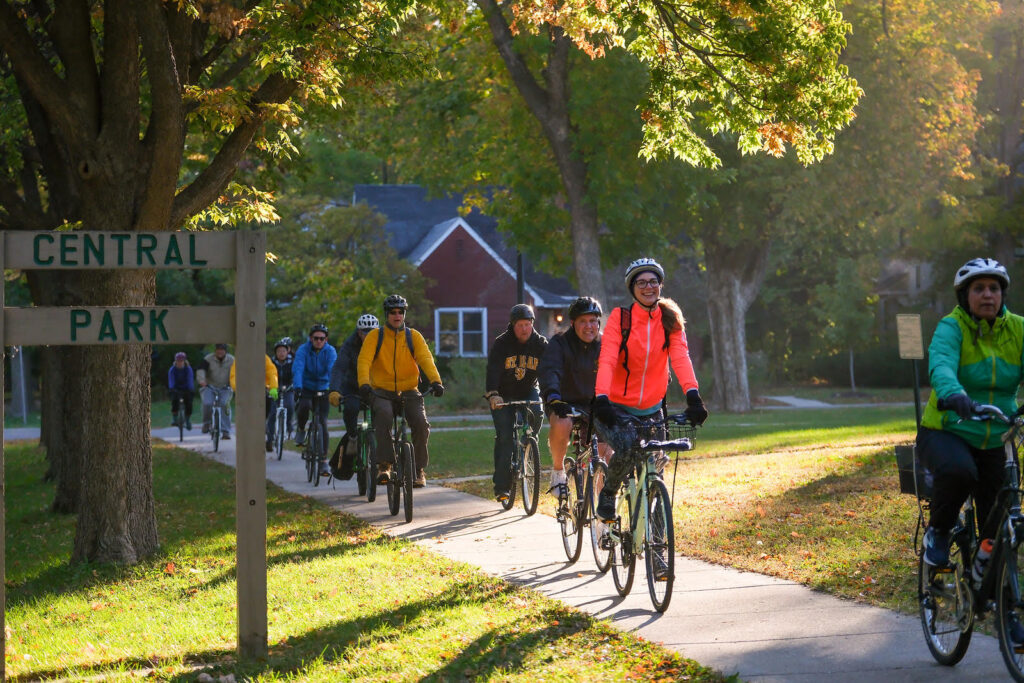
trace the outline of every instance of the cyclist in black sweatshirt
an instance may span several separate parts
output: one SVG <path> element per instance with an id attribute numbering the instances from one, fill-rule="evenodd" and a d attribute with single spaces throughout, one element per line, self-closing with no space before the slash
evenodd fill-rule
<path id="1" fill-rule="evenodd" d="M 548 342 L 546 338 L 534 330 L 535 313 L 528 304 L 517 304 L 510 310 L 510 320 L 507 330 L 497 337 L 489 352 L 488 358 L 486 384 L 486 396 L 489 402 L 496 433 L 494 449 L 494 495 L 500 501 L 507 500 L 511 484 L 510 475 L 511 457 L 514 447 L 514 424 L 516 407 L 503 405 L 506 401 L 539 400 L 537 368 Z M 542 417 L 540 405 L 529 407 L 527 418 L 535 433 L 539 431 Z"/>

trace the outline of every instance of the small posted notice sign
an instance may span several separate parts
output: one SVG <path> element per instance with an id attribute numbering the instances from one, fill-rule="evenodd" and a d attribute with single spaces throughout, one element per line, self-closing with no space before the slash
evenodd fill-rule
<path id="1" fill-rule="evenodd" d="M 919 314 L 898 314 L 896 317 L 900 359 L 919 360 L 924 360 L 924 350 L 921 326 L 921 318 Z"/>

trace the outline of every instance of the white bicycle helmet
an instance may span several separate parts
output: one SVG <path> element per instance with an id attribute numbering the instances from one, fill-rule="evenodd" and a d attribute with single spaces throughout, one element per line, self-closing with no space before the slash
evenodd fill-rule
<path id="1" fill-rule="evenodd" d="M 967 262 L 957 270 L 954 280 L 954 289 L 958 291 L 965 287 L 971 280 L 983 276 L 991 277 L 1000 281 L 1002 289 L 1008 288 L 1010 279 L 1006 268 L 996 260 L 987 258 L 976 258 Z"/>
<path id="2" fill-rule="evenodd" d="M 362 314 L 357 321 L 357 329 L 360 331 L 366 331 L 379 328 L 379 321 L 377 317 L 371 314 Z"/>
<path id="3" fill-rule="evenodd" d="M 628 265 L 626 270 L 624 279 L 627 289 L 632 289 L 632 283 L 636 276 L 642 272 L 653 272 L 658 276 L 659 280 L 663 282 L 665 278 L 665 272 L 662 266 L 652 258 L 644 257 L 635 260 Z"/>

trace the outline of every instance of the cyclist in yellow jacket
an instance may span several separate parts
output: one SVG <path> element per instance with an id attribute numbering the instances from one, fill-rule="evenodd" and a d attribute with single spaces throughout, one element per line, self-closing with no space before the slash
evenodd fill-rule
<path id="1" fill-rule="evenodd" d="M 376 441 L 376 459 L 381 473 L 380 480 L 383 484 L 396 457 L 391 431 L 394 413 L 394 402 L 401 395 L 405 403 L 405 416 L 411 432 L 416 468 L 414 487 L 425 486 L 425 469 L 429 460 L 427 444 L 429 428 L 422 395 L 418 390 L 421 370 L 430 383 L 430 392 L 439 398 L 445 391 L 432 355 L 422 335 L 417 331 L 406 327 L 405 320 L 408 303 L 404 297 L 392 294 L 386 298 L 383 305 L 385 316 L 384 324 L 368 333 L 362 344 L 357 363 L 359 390 L 363 399 L 371 404 Z"/>

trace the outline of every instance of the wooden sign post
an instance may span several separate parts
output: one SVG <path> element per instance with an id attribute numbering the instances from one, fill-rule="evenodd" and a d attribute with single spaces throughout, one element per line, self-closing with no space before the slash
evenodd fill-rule
<path id="1" fill-rule="evenodd" d="M 900 359 L 908 359 L 912 361 L 913 371 L 914 395 L 917 426 L 920 427 L 922 415 L 918 366 L 917 361 L 925 358 L 921 323 L 921 318 L 919 314 L 897 314 L 896 318 L 899 350 Z"/>
<path id="2" fill-rule="evenodd" d="M 241 657 L 261 657 L 267 654 L 266 501 L 264 438 L 265 389 L 264 382 L 265 330 L 265 235 L 261 232 L 158 232 L 0 232 L 0 263 L 5 268 L 28 270 L 85 269 L 235 269 L 235 306 L 214 307 L 92 307 L 6 308 L 0 288 L 0 341 L 5 345 L 187 344 L 232 341 L 235 345 L 236 383 L 236 494 L 238 650 Z M 5 561 L 0 563 L 0 651 L 6 651 L 4 613 L 6 608 Z M 0 559 L 4 558 L 5 485 L 0 475 Z M 3 429 L 3 404 L 0 400 L 0 437 Z M 0 438 L 0 474 L 5 463 Z M 0 677 L 5 677 L 5 663 L 0 656 Z M 0 363 L 0 383 L 2 387 L 4 367 Z"/>

